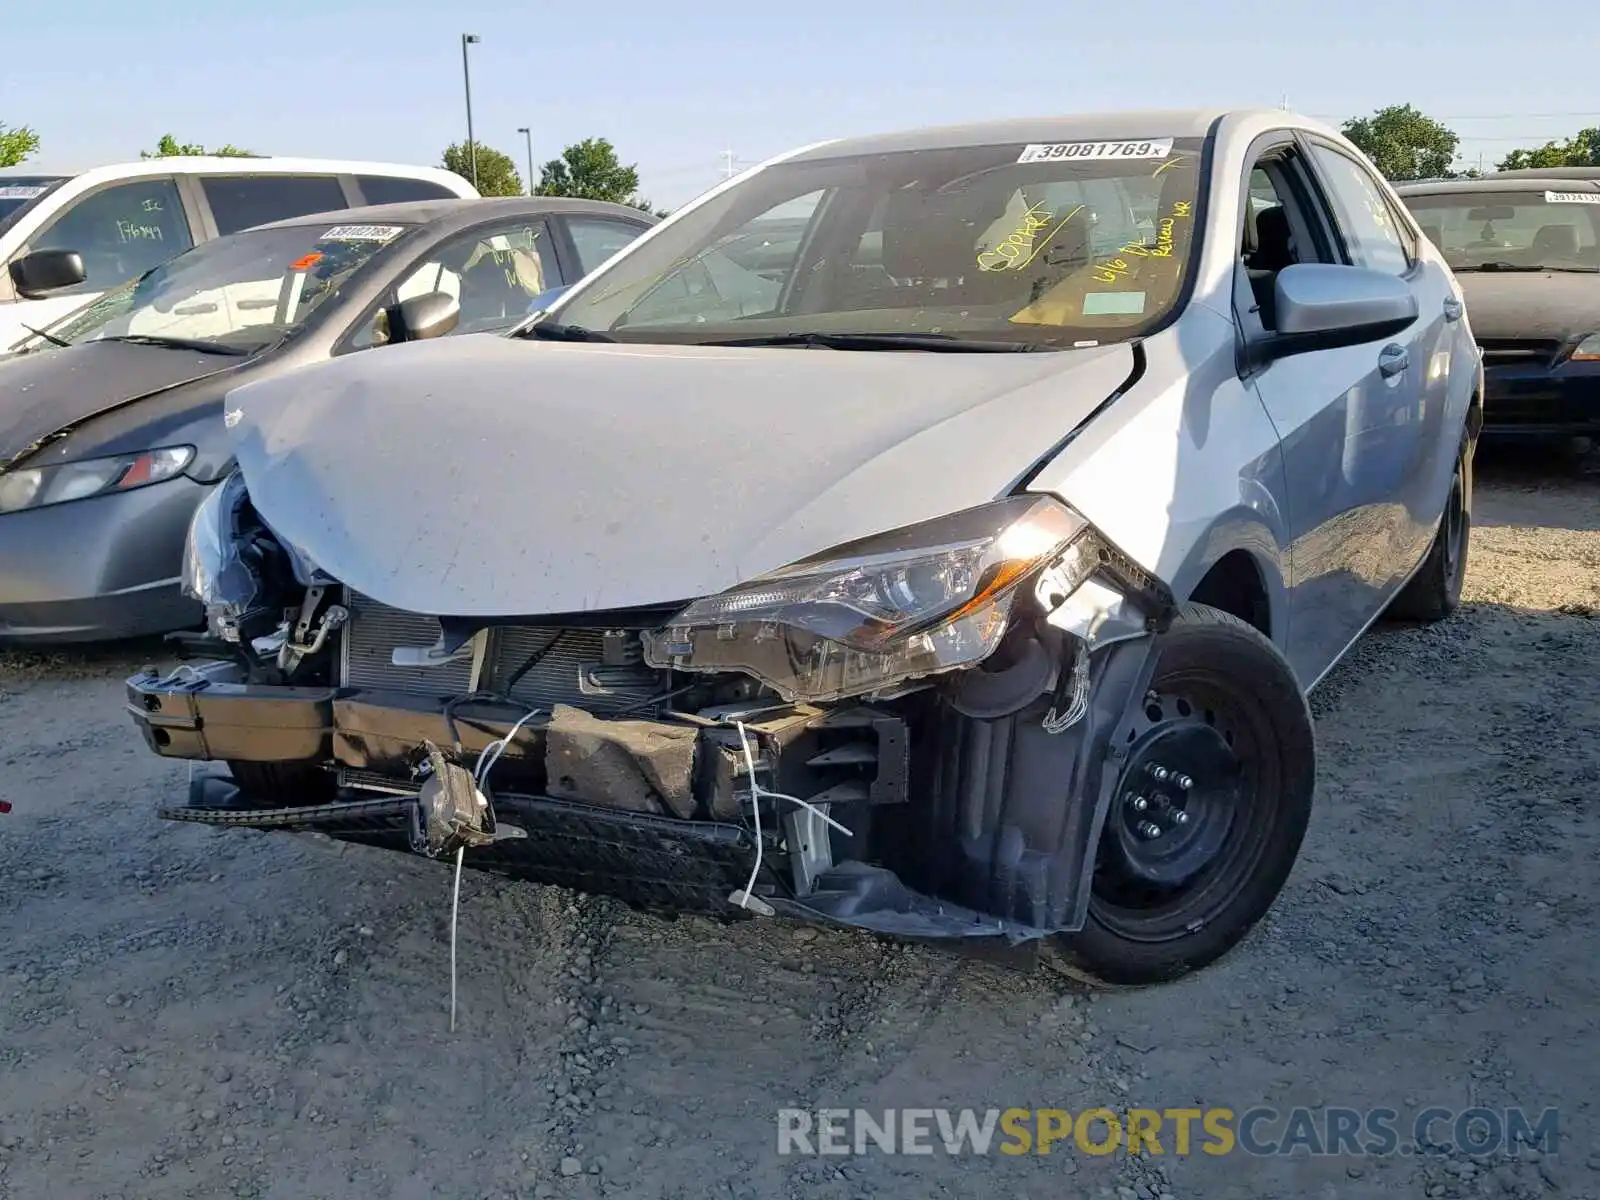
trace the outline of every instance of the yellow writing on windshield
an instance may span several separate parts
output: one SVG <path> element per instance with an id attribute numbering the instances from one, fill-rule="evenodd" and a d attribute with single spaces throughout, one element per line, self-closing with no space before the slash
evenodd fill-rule
<path id="1" fill-rule="evenodd" d="M 1041 202 L 1026 209 L 1017 228 L 997 245 L 978 254 L 977 265 L 981 271 L 998 271 L 1025 268 L 1046 248 L 1062 227 L 1085 207 L 1080 204 L 1052 225 L 1052 217 L 1048 206 Z M 1050 230 L 1043 237 L 1039 237 L 1040 230 Z"/>
<path id="2" fill-rule="evenodd" d="M 1142 240 L 1125 244 L 1117 252 L 1117 257 L 1096 266 L 1094 278 L 1098 283 L 1114 283 L 1132 268 L 1125 257 L 1169 259 L 1174 255 L 1178 222 L 1192 216 L 1189 202 L 1175 202 L 1170 216 L 1163 217 L 1158 221 L 1154 244 Z"/>
<path id="3" fill-rule="evenodd" d="M 1167 212 L 1157 215 L 1152 235 L 1129 241 L 1107 256 L 1069 275 L 1039 299 L 1022 308 L 1009 319 L 1014 323 L 1061 325 L 1081 323 L 1086 318 L 1126 321 L 1133 312 L 1104 309 L 1095 313 L 1085 312 L 1085 297 L 1090 290 L 1110 285 L 1122 288 L 1131 284 L 1150 302 L 1147 309 L 1142 302 L 1138 312 L 1162 310 L 1175 297 L 1186 254 L 1193 217 L 1191 201 L 1173 201 Z"/>

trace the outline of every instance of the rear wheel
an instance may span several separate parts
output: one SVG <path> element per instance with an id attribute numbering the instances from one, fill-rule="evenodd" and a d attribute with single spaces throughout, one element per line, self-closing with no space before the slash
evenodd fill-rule
<path id="1" fill-rule="evenodd" d="M 1103 983 L 1135 985 L 1167 981 L 1204 966 L 1225 954 L 1262 918 L 1281 890 L 1297 856 L 1309 820 L 1315 780 L 1315 744 L 1310 712 L 1290 667 L 1267 638 L 1249 625 L 1216 609 L 1185 604 L 1167 634 L 1145 703 L 1133 729 L 1097 850 L 1089 909 L 1083 931 L 1049 939 L 1044 957 L 1060 970 Z"/>
<path id="2" fill-rule="evenodd" d="M 1390 605 L 1390 615 L 1398 619 L 1430 622 L 1441 620 L 1453 614 L 1459 606 L 1464 579 L 1470 541 L 1471 474 L 1469 461 L 1464 456 L 1457 461 L 1448 498 L 1433 542 L 1421 567 Z"/>

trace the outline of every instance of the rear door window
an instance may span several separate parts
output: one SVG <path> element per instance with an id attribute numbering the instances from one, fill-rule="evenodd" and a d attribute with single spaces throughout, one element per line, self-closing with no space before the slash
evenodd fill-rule
<path id="1" fill-rule="evenodd" d="M 174 178 L 156 177 L 107 187 L 78 199 L 29 242 L 28 250 L 71 250 L 80 253 L 86 270 L 85 282 L 55 294 L 101 292 L 137 277 L 190 248 L 194 243 Z"/>
<path id="2" fill-rule="evenodd" d="M 315 213 L 345 209 L 347 204 L 342 187 L 334 176 L 256 175 L 252 176 L 200 176 L 199 181 L 212 213 L 220 237 L 246 228 Z"/>
<path id="3" fill-rule="evenodd" d="M 419 179 L 379 176 L 357 176 L 356 181 L 367 204 L 386 204 L 457 198 L 455 193 L 437 182 Z"/>
<path id="4" fill-rule="evenodd" d="M 566 218 L 569 232 L 578 255 L 580 271 L 586 275 L 638 237 L 644 230 L 644 226 L 612 219 L 572 216 Z"/>

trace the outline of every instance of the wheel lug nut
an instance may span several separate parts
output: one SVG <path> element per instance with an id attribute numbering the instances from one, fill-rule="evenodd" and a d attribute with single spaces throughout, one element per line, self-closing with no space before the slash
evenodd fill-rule
<path id="1" fill-rule="evenodd" d="M 1171 774 L 1166 767 L 1157 764 L 1151 764 L 1148 770 L 1150 775 L 1158 782 L 1164 782 L 1168 780 Z"/>
<path id="2" fill-rule="evenodd" d="M 1187 824 L 1190 818 L 1188 813 L 1184 810 L 1180 809 L 1173 812 L 1172 816 L 1175 822 L 1179 825 L 1183 825 Z"/>
<path id="3" fill-rule="evenodd" d="M 1131 808 L 1137 812 L 1143 812 L 1147 810 L 1149 806 L 1149 801 L 1142 795 L 1135 794 L 1128 798 L 1128 802 Z"/>
<path id="4" fill-rule="evenodd" d="M 1142 822 L 1138 827 L 1138 832 L 1144 837 L 1148 839 L 1153 839 L 1161 836 L 1163 831 L 1160 827 L 1151 822 Z"/>
<path id="5" fill-rule="evenodd" d="M 1172 781 L 1178 789 L 1185 791 L 1189 790 L 1193 785 L 1193 780 L 1187 775 L 1178 774 L 1174 776 Z"/>

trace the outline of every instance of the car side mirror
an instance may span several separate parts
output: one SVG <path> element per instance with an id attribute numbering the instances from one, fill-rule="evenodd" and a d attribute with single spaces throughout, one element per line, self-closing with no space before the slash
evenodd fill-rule
<path id="1" fill-rule="evenodd" d="M 40 299 L 53 292 L 85 282 L 87 274 L 81 255 L 74 250 L 44 249 L 31 252 L 13 261 L 8 270 L 18 295 L 27 299 Z"/>
<path id="2" fill-rule="evenodd" d="M 1420 316 L 1416 298 L 1405 282 L 1394 275 L 1361 267 L 1332 264 L 1309 263 L 1289 265 L 1278 272 L 1274 281 L 1276 332 L 1263 341 L 1256 356 L 1261 363 L 1299 353 L 1351 346 L 1392 336 L 1414 323 Z"/>
<path id="3" fill-rule="evenodd" d="M 445 292 L 432 292 L 411 297 L 386 309 L 390 344 L 434 339 L 450 333 L 459 325 L 461 313 L 459 300 Z"/>

